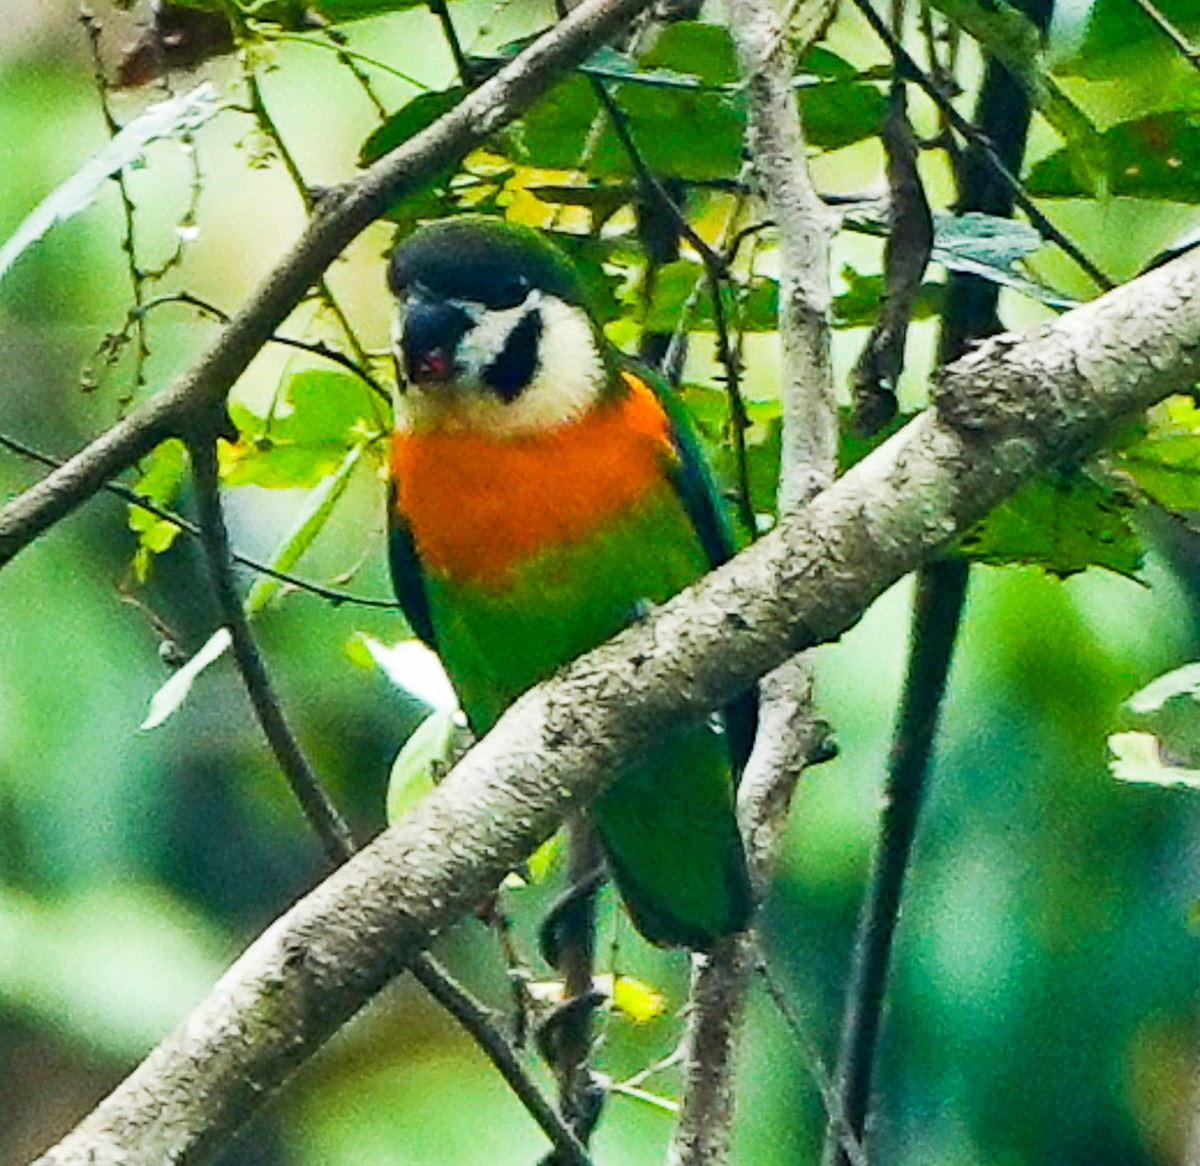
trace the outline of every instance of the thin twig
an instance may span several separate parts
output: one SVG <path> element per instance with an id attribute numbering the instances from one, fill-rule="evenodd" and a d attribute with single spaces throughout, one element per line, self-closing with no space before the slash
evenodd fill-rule
<path id="1" fill-rule="evenodd" d="M 438 20 L 460 80 L 464 86 L 471 87 L 476 81 L 476 72 L 469 57 L 465 54 L 447 4 L 445 0 L 427 0 L 427 7 Z"/>
<path id="2" fill-rule="evenodd" d="M 347 592 L 327 587 L 282 571 L 242 554 L 230 548 L 230 557 L 238 564 L 300 590 L 324 599 L 335 605 L 350 604 L 378 609 L 399 610 L 400 606 L 396 601 L 357 596 Z M 171 525 L 190 537 L 200 538 L 200 528 L 182 516 L 156 503 L 119 482 L 110 481 L 103 484 L 103 490 Z M 19 455 L 50 468 L 59 468 L 64 461 L 41 452 L 7 435 L 0 434 L 0 445 Z"/>
<path id="3" fill-rule="evenodd" d="M 286 722 L 280 702 L 251 631 L 231 568 L 231 558 L 220 498 L 216 433 L 200 433 L 189 443 L 201 533 L 221 617 L 230 632 L 234 657 L 264 734 L 312 828 L 320 838 L 330 859 L 339 865 L 350 858 L 356 849 L 352 834 L 334 806 Z M 409 966 L 415 978 L 440 1002 L 478 1044 L 527 1108 L 569 1166 L 590 1166 L 587 1152 L 521 1066 L 514 1050 L 495 1024 L 487 1010 L 428 953 L 420 953 Z"/>
<path id="4" fill-rule="evenodd" d="M 223 622 L 231 634 L 233 654 L 261 727 L 307 820 L 319 837 L 329 858 L 340 865 L 356 850 L 349 827 L 332 804 L 287 725 L 280 701 L 255 643 L 231 568 L 230 548 L 220 500 L 216 432 L 197 435 L 188 445 L 191 456 L 201 541 L 207 557 L 212 584 Z"/>
<path id="5" fill-rule="evenodd" d="M 381 399 L 390 404 L 391 396 L 387 389 L 370 373 L 369 368 L 352 357 L 333 348 L 322 341 L 307 341 L 285 336 L 273 335 L 269 342 L 309 353 L 339 365 L 360 379 Z M 177 303 L 193 307 L 226 325 L 232 319 L 225 311 L 189 292 L 184 291 L 157 296 L 141 304 L 136 311 L 144 315 L 161 306 Z"/>
<path id="6" fill-rule="evenodd" d="M 557 1110 L 539 1090 L 523 1067 L 514 1049 L 497 1026 L 495 1016 L 460 984 L 427 952 L 410 965 L 415 978 L 471 1035 L 554 1145 L 561 1166 L 592 1166 L 586 1147 Z"/>
<path id="7" fill-rule="evenodd" d="M 707 243 L 693 227 L 661 181 L 649 168 L 634 139 L 624 112 L 609 92 L 603 81 L 593 78 L 593 89 L 609 116 L 613 128 L 645 191 L 655 199 L 674 221 L 680 233 L 693 247 L 701 258 L 708 281 L 717 341 L 718 357 L 725 371 L 725 382 L 730 404 L 730 417 L 738 485 L 737 502 L 739 517 L 748 537 L 753 538 L 758 530 L 749 488 L 749 467 L 747 441 L 750 419 L 741 390 L 739 359 L 730 338 L 723 296 L 723 282 L 732 278 L 732 270 L 726 258 Z"/>
<path id="8" fill-rule="evenodd" d="M 916 834 L 931 755 L 968 578 L 967 563 L 947 559 L 924 569 L 918 576 L 910 658 L 885 791 L 879 843 L 860 920 L 847 992 L 847 1009 L 838 1064 L 839 1111 L 858 1140 L 862 1140 L 871 1097 L 874 1065 L 892 950 L 908 866 Z M 823 1161 L 831 1166 L 846 1166 L 849 1160 L 841 1133 L 831 1124 Z"/>
<path id="9" fill-rule="evenodd" d="M 286 143 L 266 104 L 258 78 L 252 66 L 246 60 L 243 71 L 250 100 L 250 110 L 260 128 L 272 143 L 307 212 L 312 215 L 315 206 L 314 191 L 304 178 L 294 157 Z M 364 366 L 368 363 L 367 355 L 328 281 L 327 274 L 322 273 L 316 284 L 319 300 L 333 316 L 358 362 Z"/>
<path id="10" fill-rule="evenodd" d="M 761 951 L 756 951 L 755 970 L 762 981 L 767 993 L 800 1051 L 809 1072 L 816 1084 L 827 1114 L 835 1128 L 844 1154 L 851 1166 L 867 1166 L 868 1159 L 858 1136 L 841 1107 L 842 1102 L 817 1042 L 809 1028 L 771 971 L 768 963 Z"/>
<path id="11" fill-rule="evenodd" d="M 1011 190 L 1016 203 L 1026 214 L 1042 236 L 1056 244 L 1103 290 L 1111 290 L 1115 283 L 1089 259 L 1072 240 L 1050 221 L 1026 192 L 1019 180 L 1001 158 L 990 140 L 971 122 L 960 114 L 951 101 L 892 34 L 869 0 L 852 0 L 890 52 L 903 78 L 912 80 L 934 101 L 951 127 L 966 140 L 980 149 L 987 163 Z"/>

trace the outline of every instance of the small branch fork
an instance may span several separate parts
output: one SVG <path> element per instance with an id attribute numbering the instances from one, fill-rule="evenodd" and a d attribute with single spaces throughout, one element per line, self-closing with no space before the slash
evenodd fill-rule
<path id="1" fill-rule="evenodd" d="M 346 604 L 390 610 L 400 610 L 397 601 L 358 596 L 338 589 L 330 588 L 276 569 L 231 549 L 230 556 L 234 562 L 302 591 L 308 592 L 335 605 Z M 173 526 L 190 537 L 200 538 L 200 527 L 167 508 L 158 505 L 148 498 L 119 482 L 105 482 L 103 490 Z M 60 467 L 63 462 L 6 435 L 0 434 L 0 445 L 18 455 L 52 469 Z"/>
<path id="2" fill-rule="evenodd" d="M 357 851 L 349 827 L 334 806 L 286 722 L 280 701 L 255 641 L 232 573 L 230 548 L 220 498 L 217 432 L 213 429 L 199 432 L 187 443 L 192 459 L 200 532 L 222 621 L 231 633 L 233 655 L 267 742 L 305 815 L 334 865 L 343 864 Z M 468 1033 L 495 1066 L 552 1143 L 563 1166 L 591 1166 L 587 1150 L 530 1078 L 513 1048 L 497 1026 L 493 1014 L 455 980 L 428 952 L 419 954 L 409 966 L 413 975 Z"/>

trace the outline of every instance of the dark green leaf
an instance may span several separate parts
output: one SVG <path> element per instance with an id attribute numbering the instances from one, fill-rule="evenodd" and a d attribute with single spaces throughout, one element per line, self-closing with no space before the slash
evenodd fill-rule
<path id="1" fill-rule="evenodd" d="M 996 565 L 1036 565 L 1057 576 L 1066 576 L 1097 565 L 1134 579 L 1143 559 L 1140 544 L 1127 519 L 1134 503 L 1125 495 L 1105 488 L 1081 473 L 1040 479 L 1026 486 L 959 541 L 957 552 L 973 561 Z"/>
<path id="2" fill-rule="evenodd" d="M 1156 65 L 1168 65 L 1178 55 L 1150 18 L 1129 0 L 1094 0 L 1089 12 L 1083 42 L 1070 60 L 1056 65 L 1056 71 L 1101 79 L 1141 72 Z M 1194 0 L 1154 0 L 1155 5 L 1174 26 L 1194 41 L 1200 34 L 1200 8 Z"/>
<path id="3" fill-rule="evenodd" d="M 739 75 L 732 39 L 725 28 L 717 25 L 691 21 L 683 21 L 666 26 L 642 59 L 642 67 L 649 69 L 665 69 L 680 74 L 688 74 L 708 85 L 723 85 L 737 83 Z"/>
<path id="4" fill-rule="evenodd" d="M 811 144 L 827 150 L 836 150 L 878 135 L 886 115 L 886 97 L 876 85 L 854 81 L 828 81 L 802 87 L 798 95 L 807 139 Z"/>
<path id="5" fill-rule="evenodd" d="M 446 90 L 423 93 L 414 98 L 389 117 L 385 123 L 372 132 L 360 147 L 359 164 L 364 166 L 372 163 L 421 131 L 461 101 L 466 91 L 462 86 L 455 86 Z"/>
<path id="6" fill-rule="evenodd" d="M 1106 177 L 1109 193 L 1118 196 L 1171 201 L 1192 204 L 1200 203 L 1200 115 L 1181 112 L 1169 112 L 1125 122 L 1105 131 L 1103 138 L 1108 160 Z M 1038 197 L 1073 198 L 1089 194 L 1090 190 L 1075 172 L 1071 154 L 1064 147 L 1032 167 L 1026 185 L 1030 193 Z"/>

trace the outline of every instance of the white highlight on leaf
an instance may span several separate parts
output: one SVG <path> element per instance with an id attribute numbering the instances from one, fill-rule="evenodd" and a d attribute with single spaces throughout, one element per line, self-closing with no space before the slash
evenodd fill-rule
<path id="1" fill-rule="evenodd" d="M 216 631 L 196 654 L 175 672 L 154 694 L 150 702 L 147 715 L 139 728 L 143 731 L 149 731 L 160 726 L 179 708 L 187 697 L 194 682 L 201 672 L 223 655 L 231 645 L 231 635 L 228 628 L 223 626 Z"/>
<path id="2" fill-rule="evenodd" d="M 375 663 L 394 684 L 436 710 L 455 710 L 458 706 L 457 698 L 438 656 L 419 640 L 411 639 L 390 646 L 367 634 L 360 634 L 360 638 Z"/>
<path id="3" fill-rule="evenodd" d="M 1200 662 L 1193 662 L 1159 676 L 1128 699 L 1127 706 L 1131 711 L 1141 714 L 1152 712 L 1162 707 L 1168 700 L 1181 695 L 1191 696 L 1195 700 L 1200 700 Z"/>
<path id="4" fill-rule="evenodd" d="M 57 224 L 66 221 L 88 207 L 105 181 L 123 169 L 136 164 L 141 158 L 144 148 L 153 141 L 184 131 L 195 130 L 220 110 L 213 85 L 208 81 L 180 96 L 151 105 L 110 140 L 104 147 L 50 194 L 27 216 L 0 249 L 0 280 L 23 252 L 43 237 Z"/>
<path id="5" fill-rule="evenodd" d="M 1167 764 L 1162 756 L 1159 740 L 1153 734 L 1135 731 L 1112 734 L 1107 742 L 1113 756 L 1110 762 L 1111 773 L 1118 779 L 1129 782 L 1169 786 L 1173 784 L 1200 790 L 1200 770 Z"/>

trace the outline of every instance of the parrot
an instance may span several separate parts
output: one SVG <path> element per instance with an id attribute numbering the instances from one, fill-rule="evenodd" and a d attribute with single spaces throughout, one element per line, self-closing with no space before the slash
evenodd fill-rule
<path id="1" fill-rule="evenodd" d="M 609 343 L 596 319 L 579 272 L 563 252 L 537 231 L 497 217 L 468 212 L 423 225 L 396 243 L 386 274 L 396 307 L 391 337 L 397 379 L 396 418 L 390 446 L 388 545 L 393 586 L 413 633 L 438 654 L 473 733 L 485 734 L 519 695 L 731 557 L 733 536 L 682 402 Z M 636 929 L 653 944 L 704 951 L 748 925 L 754 901 L 735 812 L 736 781 L 751 746 L 758 711 L 753 692 L 706 722 L 673 729 L 619 772 L 591 809 L 609 871 Z"/>

